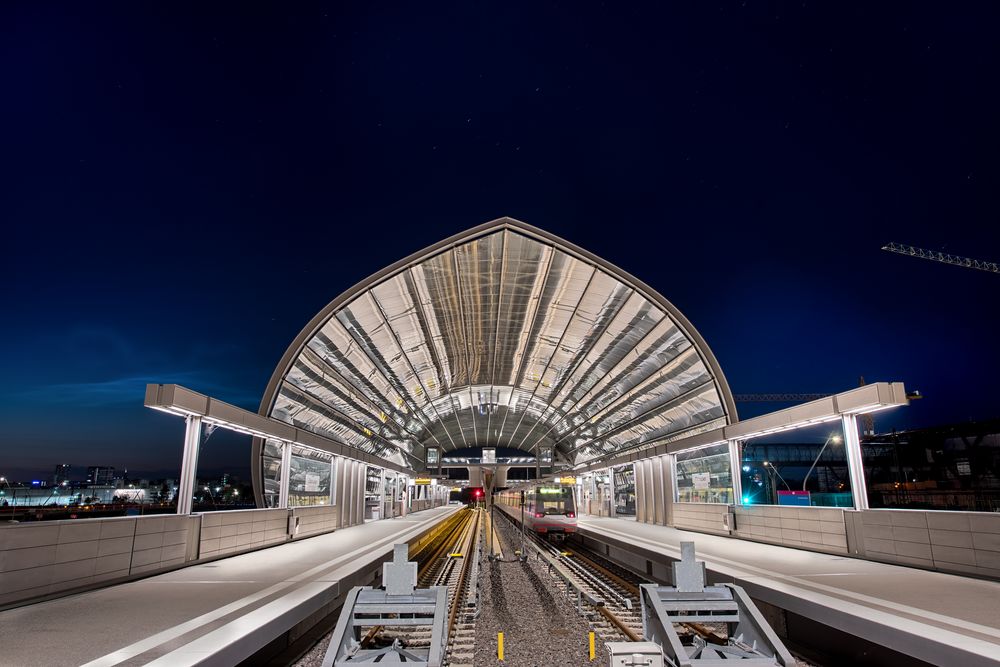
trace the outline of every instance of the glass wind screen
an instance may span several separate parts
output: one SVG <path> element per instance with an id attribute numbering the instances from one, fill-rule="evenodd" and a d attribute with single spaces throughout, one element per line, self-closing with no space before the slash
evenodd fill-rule
<path id="1" fill-rule="evenodd" d="M 294 447 L 290 462 L 289 487 L 289 506 L 322 505 L 329 504 L 333 482 L 331 462 L 332 455 L 324 452 Z"/>
<path id="2" fill-rule="evenodd" d="M 678 501 L 683 502 L 720 503 L 728 504 L 733 502 L 733 494 L 731 468 L 728 445 L 722 444 L 704 448 L 676 453 L 676 474 Z"/>
<path id="3" fill-rule="evenodd" d="M 816 425 L 742 443 L 740 456 L 743 506 L 760 504 L 806 506 L 854 507 L 842 429 L 840 421 Z"/>
<path id="4" fill-rule="evenodd" d="M 615 467 L 613 471 L 614 483 L 615 505 L 615 514 L 621 516 L 635 516 L 636 512 L 635 481 L 634 468 L 632 464 Z"/>
<path id="5" fill-rule="evenodd" d="M 861 444 L 870 507 L 875 508 L 1000 512 L 1000 423 L 994 421 L 880 434 L 878 428 L 872 429 L 876 434 L 865 438 Z"/>

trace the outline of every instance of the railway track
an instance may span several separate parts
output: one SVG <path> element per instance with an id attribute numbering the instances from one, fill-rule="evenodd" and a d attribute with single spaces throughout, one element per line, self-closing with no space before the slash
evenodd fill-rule
<path id="1" fill-rule="evenodd" d="M 415 554 L 413 559 L 418 563 L 418 588 L 444 586 L 448 588 L 447 603 L 448 610 L 446 664 L 458 667 L 473 664 L 474 624 L 476 599 L 480 524 L 482 511 L 469 509 L 461 511 L 459 519 L 442 531 L 443 535 Z M 362 645 L 375 642 L 383 643 L 398 640 L 405 646 L 415 648 L 428 648 L 431 640 L 431 627 L 427 626 L 404 630 L 375 625 L 362 641 Z"/>
<path id="2" fill-rule="evenodd" d="M 460 543 L 459 550 L 449 556 L 450 566 L 439 577 L 435 585 L 449 586 L 448 598 L 449 618 L 447 627 L 448 637 L 445 662 L 452 667 L 472 667 L 474 661 L 475 619 L 478 612 L 478 574 L 481 549 L 481 538 L 482 510 L 470 510 L 472 517 Z"/>
<path id="3" fill-rule="evenodd" d="M 474 632 L 478 589 L 477 584 L 480 547 L 480 534 L 483 530 L 482 510 L 465 509 L 456 514 L 455 518 L 445 522 L 431 539 L 415 548 L 410 555 L 411 560 L 418 564 L 418 587 L 448 586 L 448 618 L 447 625 L 448 638 L 445 664 L 454 667 L 473 666 Z M 382 646 L 398 640 L 404 645 L 415 648 L 428 647 L 431 640 L 431 626 L 419 626 L 405 629 L 379 625 L 371 627 L 362 639 L 364 646 Z M 310 667 L 321 663 L 330 640 L 328 632 L 313 648 L 291 663 L 301 667 Z"/>
<path id="4" fill-rule="evenodd" d="M 525 543 L 531 547 L 539 557 L 549 563 L 549 572 L 555 575 L 555 584 L 560 593 L 569 597 L 576 604 L 578 611 L 586 617 L 600 640 L 605 641 L 642 641 L 642 625 L 638 584 L 643 582 L 629 579 L 624 571 L 616 572 L 611 564 L 598 562 L 596 556 L 587 556 L 576 550 L 568 550 L 542 539 L 532 532 L 525 531 Z M 515 530 L 521 530 L 515 521 L 505 513 L 501 512 L 510 526 Z"/>

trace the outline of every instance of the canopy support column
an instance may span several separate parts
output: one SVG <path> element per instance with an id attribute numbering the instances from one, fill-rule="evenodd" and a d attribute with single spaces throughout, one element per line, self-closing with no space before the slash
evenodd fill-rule
<path id="1" fill-rule="evenodd" d="M 866 483 L 856 414 L 851 413 L 842 415 L 845 446 L 847 457 L 854 506 L 856 510 L 865 510 L 869 509 Z"/>
<path id="2" fill-rule="evenodd" d="M 278 507 L 287 509 L 288 505 L 290 480 L 290 467 L 292 447 L 291 443 L 286 442 L 282 442 L 281 447 L 281 460 Z"/>
<path id="3" fill-rule="evenodd" d="M 740 441 L 736 440 L 729 440 L 728 443 L 731 468 L 731 478 L 734 497 L 733 502 L 734 507 L 742 505 L 742 480 L 741 476 L 742 468 L 742 464 L 740 452 Z"/>
<path id="4" fill-rule="evenodd" d="M 185 419 L 185 431 L 184 446 L 180 478 L 178 487 L 177 504 L 177 514 L 190 514 L 193 508 L 193 498 L 196 481 L 197 465 L 201 436 L 202 417 L 198 415 L 187 415 Z"/>

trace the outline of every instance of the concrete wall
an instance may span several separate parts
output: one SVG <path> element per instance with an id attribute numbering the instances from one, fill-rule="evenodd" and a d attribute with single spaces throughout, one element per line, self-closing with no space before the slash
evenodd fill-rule
<path id="1" fill-rule="evenodd" d="M 0 606 L 24 599 L 46 596 L 64 591 L 178 566 L 193 557 L 193 538 L 198 532 L 200 516 L 149 516 L 86 520 L 0 525 Z"/>
<path id="2" fill-rule="evenodd" d="M 300 539 L 332 531 L 340 527 L 339 522 L 340 518 L 338 507 L 327 505 L 323 506 L 297 507 L 292 509 L 293 521 L 297 519 L 297 529 L 291 539 Z"/>
<path id="3" fill-rule="evenodd" d="M 754 506 L 736 506 L 735 511 L 735 537 L 829 553 L 848 554 L 848 543 L 843 509 L 814 507 Z"/>
<path id="4" fill-rule="evenodd" d="M 201 515 L 202 521 L 198 553 L 199 559 L 211 558 L 274 545 L 289 540 L 288 525 L 289 509 L 261 509 L 259 510 L 239 510 L 205 513 Z"/>
<path id="5" fill-rule="evenodd" d="M 688 529 L 703 532 L 724 535 L 730 535 L 728 519 L 731 507 L 726 504 L 673 502 L 673 526 L 679 529 Z"/>
<path id="6" fill-rule="evenodd" d="M 1000 513 L 931 511 L 913 510 L 881 510 L 845 511 L 850 554 L 878 561 L 910 565 L 949 572 L 1000 579 Z"/>

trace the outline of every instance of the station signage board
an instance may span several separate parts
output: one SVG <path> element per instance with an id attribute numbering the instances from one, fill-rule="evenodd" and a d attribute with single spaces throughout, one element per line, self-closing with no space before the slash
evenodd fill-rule
<path id="1" fill-rule="evenodd" d="M 707 472 L 695 473 L 692 476 L 693 487 L 697 490 L 706 490 L 710 488 L 711 480 L 711 473 Z"/>
<path id="2" fill-rule="evenodd" d="M 305 492 L 320 492 L 320 475 L 312 473 L 305 473 Z"/>
<path id="3" fill-rule="evenodd" d="M 562 477 L 558 478 L 558 482 L 561 484 L 575 485 L 577 480 L 575 477 L 568 476 L 566 477 Z"/>
<path id="4" fill-rule="evenodd" d="M 419 477 L 414 479 L 414 485 L 432 485 L 432 478 L 423 478 Z"/>
<path id="5" fill-rule="evenodd" d="M 811 506 L 810 491 L 788 490 L 777 490 L 778 505 L 805 506 Z"/>

